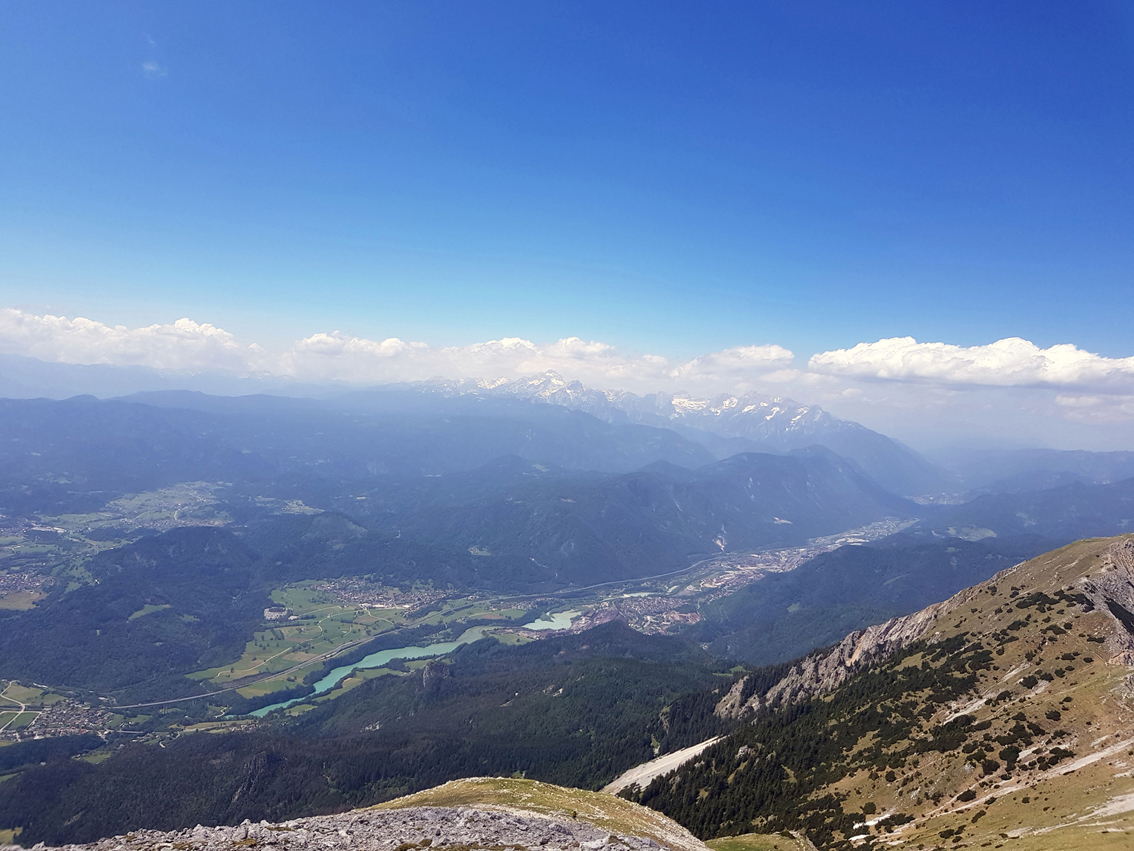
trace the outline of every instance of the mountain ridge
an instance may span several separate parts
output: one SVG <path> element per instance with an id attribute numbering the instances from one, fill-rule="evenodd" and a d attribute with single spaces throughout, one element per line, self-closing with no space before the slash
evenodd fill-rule
<path id="1" fill-rule="evenodd" d="M 816 653 L 773 678 L 755 673 L 738 682 L 716 706 L 721 715 L 749 718 L 747 724 L 674 773 L 626 794 L 677 819 L 703 837 L 802 829 L 820 848 L 878 847 L 987 847 L 1020 838 L 1019 848 L 1126 847 L 1134 819 L 1134 536 L 1080 541 L 1019 564 L 918 613 L 853 633 L 833 648 Z"/>

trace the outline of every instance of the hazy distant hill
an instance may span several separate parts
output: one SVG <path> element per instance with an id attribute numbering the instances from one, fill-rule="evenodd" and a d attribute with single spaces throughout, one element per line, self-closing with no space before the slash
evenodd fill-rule
<path id="1" fill-rule="evenodd" d="M 693 560 L 721 553 L 800 544 L 813 537 L 831 534 L 889 517 L 910 517 L 917 510 L 915 505 L 888 493 L 832 453 L 819 449 L 786 456 L 743 454 L 690 471 L 670 465 L 655 465 L 626 475 L 587 480 L 536 477 L 482 498 L 430 506 L 389 518 L 389 533 L 396 531 L 415 540 L 452 543 L 454 549 L 482 551 L 485 575 L 497 573 L 581 584 L 660 573 L 686 566 Z"/>
<path id="2" fill-rule="evenodd" d="M 416 410 L 390 401 L 371 410 L 346 410 L 317 401 L 279 397 L 216 397 L 181 392 L 144 395 L 127 401 L 102 401 L 86 396 L 63 401 L 0 399 L 0 506 L 14 512 L 90 510 L 118 493 L 143 491 L 181 481 L 234 481 L 286 477 L 328 481 L 366 481 L 439 474 L 476 468 L 504 454 L 574 470 L 630 471 L 660 460 L 695 468 L 714 459 L 706 449 L 669 430 L 607 423 L 585 414 L 545 405 L 446 402 L 443 411 L 435 405 Z"/>
<path id="3" fill-rule="evenodd" d="M 855 630 L 918 610 L 988 578 L 1004 569 L 1064 542 L 1036 537 L 990 538 L 975 542 L 956 539 L 942 540 L 901 533 L 870 544 L 847 546 L 820 555 L 791 572 L 770 575 L 702 608 L 698 635 L 716 655 L 761 665 L 787 661 L 834 642 Z"/>
<path id="4" fill-rule="evenodd" d="M 1095 452 L 1079 450 L 1018 449 L 1003 451 L 984 451 L 965 454 L 954 460 L 952 464 L 970 491 L 995 493 L 1029 491 L 1075 483 L 1092 484 L 1106 484 L 1134 478 L 1134 452 L 1128 451 Z"/>
<path id="5" fill-rule="evenodd" d="M 912 517 L 918 506 L 886 492 L 830 452 L 820 449 L 787 456 L 748 453 L 692 470 L 659 463 L 626 475 L 573 475 L 539 468 L 519 459 L 499 459 L 479 470 L 372 488 L 355 515 L 360 525 L 329 547 L 322 537 L 307 530 L 333 522 L 331 517 L 274 516 L 251 522 L 242 534 L 266 555 L 278 580 L 375 572 L 395 582 L 416 578 L 499 591 L 560 588 L 665 573 L 721 553 L 801 544 L 813 537 L 832 534 L 890 517 Z M 353 495 L 344 505 L 361 504 Z"/>
<path id="6" fill-rule="evenodd" d="M 285 378 L 259 376 L 242 378 L 221 372 L 182 372 L 164 371 L 142 366 L 118 366 L 106 364 L 78 364 L 46 361 L 20 355 L 0 354 L 0 398 L 27 399 L 42 398 L 60 400 L 79 395 L 89 394 L 103 399 L 150 391 L 189 390 L 228 395 L 264 393 L 300 396 L 318 396 L 327 393 L 328 386 L 308 385 Z"/>
<path id="7" fill-rule="evenodd" d="M 949 488 L 948 475 L 902 444 L 858 424 L 834 417 L 819 407 L 751 393 L 739 396 L 724 394 L 711 399 L 661 393 L 639 396 L 625 391 L 598 391 L 550 372 L 510 381 L 437 380 L 359 391 L 340 384 L 312 385 L 271 377 L 236 378 L 223 374 L 177 374 L 139 367 L 50 363 L 20 356 L 0 355 L 0 397 L 61 399 L 84 393 L 102 398 L 125 397 L 156 406 L 251 414 L 264 410 L 266 394 L 275 394 L 275 398 L 321 400 L 314 407 L 385 413 L 396 410 L 405 415 L 453 410 L 451 400 L 462 397 L 509 402 L 534 402 L 586 413 L 609 424 L 647 426 L 677 432 L 721 458 L 746 451 L 782 452 L 818 443 L 851 460 L 889 491 L 909 496 L 938 493 Z M 522 408 L 500 407 L 492 415 L 517 414 Z M 577 466 L 570 458 L 544 459 L 570 467 Z M 246 400 L 231 406 L 221 400 L 239 395 Z M 671 446 L 666 460 L 682 463 Z M 612 463 L 608 460 L 590 466 L 608 470 Z M 296 410 L 278 401 L 276 410 Z"/>
<path id="8" fill-rule="evenodd" d="M 1035 535 L 1064 540 L 1119 534 L 1134 528 L 1134 478 L 1110 484 L 1100 485 L 1076 483 L 1043 490 L 986 494 L 961 505 L 947 507 L 918 524 L 917 530 L 943 536 L 955 536 L 973 539 L 993 535 L 1000 536 Z"/>

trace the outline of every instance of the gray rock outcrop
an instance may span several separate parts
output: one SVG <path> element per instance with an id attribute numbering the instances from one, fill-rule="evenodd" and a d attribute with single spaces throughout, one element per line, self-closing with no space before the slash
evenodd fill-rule
<path id="1" fill-rule="evenodd" d="M 277 851 L 324 851 L 338 849 L 357 851 L 409 851 L 413 849 L 481 849 L 499 851 L 506 849 L 540 849 L 544 851 L 662 851 L 663 846 L 651 839 L 610 833 L 582 820 L 561 819 L 463 807 L 416 807 L 390 810 L 369 809 L 340 814 L 291 820 L 277 824 L 246 822 L 238 826 L 198 827 L 172 832 L 143 830 L 85 845 L 61 846 L 68 851 L 231 851 L 256 848 Z M 14 846 L 0 846 L 0 851 L 25 851 Z M 39 851 L 49 851 L 43 844 L 34 846 Z"/>

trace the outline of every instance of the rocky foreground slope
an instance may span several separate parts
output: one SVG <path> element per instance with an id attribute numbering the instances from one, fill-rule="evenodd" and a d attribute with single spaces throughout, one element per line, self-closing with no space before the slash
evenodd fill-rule
<path id="1" fill-rule="evenodd" d="M 351 849 L 355 851 L 414 851 L 424 848 L 496 851 L 530 849 L 545 851 L 708 851 L 707 847 L 684 829 L 660 814 L 605 794 L 568 789 L 531 781 L 472 777 L 378 806 L 339 814 L 290 820 L 278 824 L 245 822 L 237 826 L 197 827 L 173 832 L 142 830 L 90 844 L 61 846 L 69 851 L 226 851 L 256 848 L 274 851 L 324 851 L 328 849 Z M 24 851 L 13 846 L 0 846 L 0 851 Z"/>

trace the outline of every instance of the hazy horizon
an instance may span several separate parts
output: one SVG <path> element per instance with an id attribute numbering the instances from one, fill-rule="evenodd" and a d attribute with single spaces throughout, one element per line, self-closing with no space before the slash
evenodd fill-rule
<path id="1" fill-rule="evenodd" d="M 8 385 L 0 384 L 0 395 L 65 397 L 85 393 L 106 398 L 147 390 L 191 389 L 220 395 L 350 389 L 440 379 L 491 382 L 515 380 L 550 372 L 591 389 L 647 395 L 655 392 L 701 398 L 752 393 L 815 405 L 932 453 L 960 447 L 1034 447 L 1099 450 L 1130 450 L 1128 400 L 1118 391 L 1134 372 L 1134 359 L 1108 359 L 1065 345 L 1042 350 L 1020 338 L 968 349 L 901 338 L 864 343 L 848 349 L 815 353 L 806 359 L 774 344 L 707 353 L 684 361 L 653 354 L 630 353 L 606 343 L 569 338 L 540 346 L 517 336 L 468 346 L 436 346 L 394 338 L 378 341 L 350 338 L 340 333 L 316 333 L 281 351 L 241 341 L 222 329 L 188 320 L 144 328 L 112 327 L 81 318 L 37 317 L 9 309 L 0 311 L 0 354 L 15 355 L 45 365 L 103 367 L 102 384 L 70 384 L 58 374 L 9 368 Z"/>

